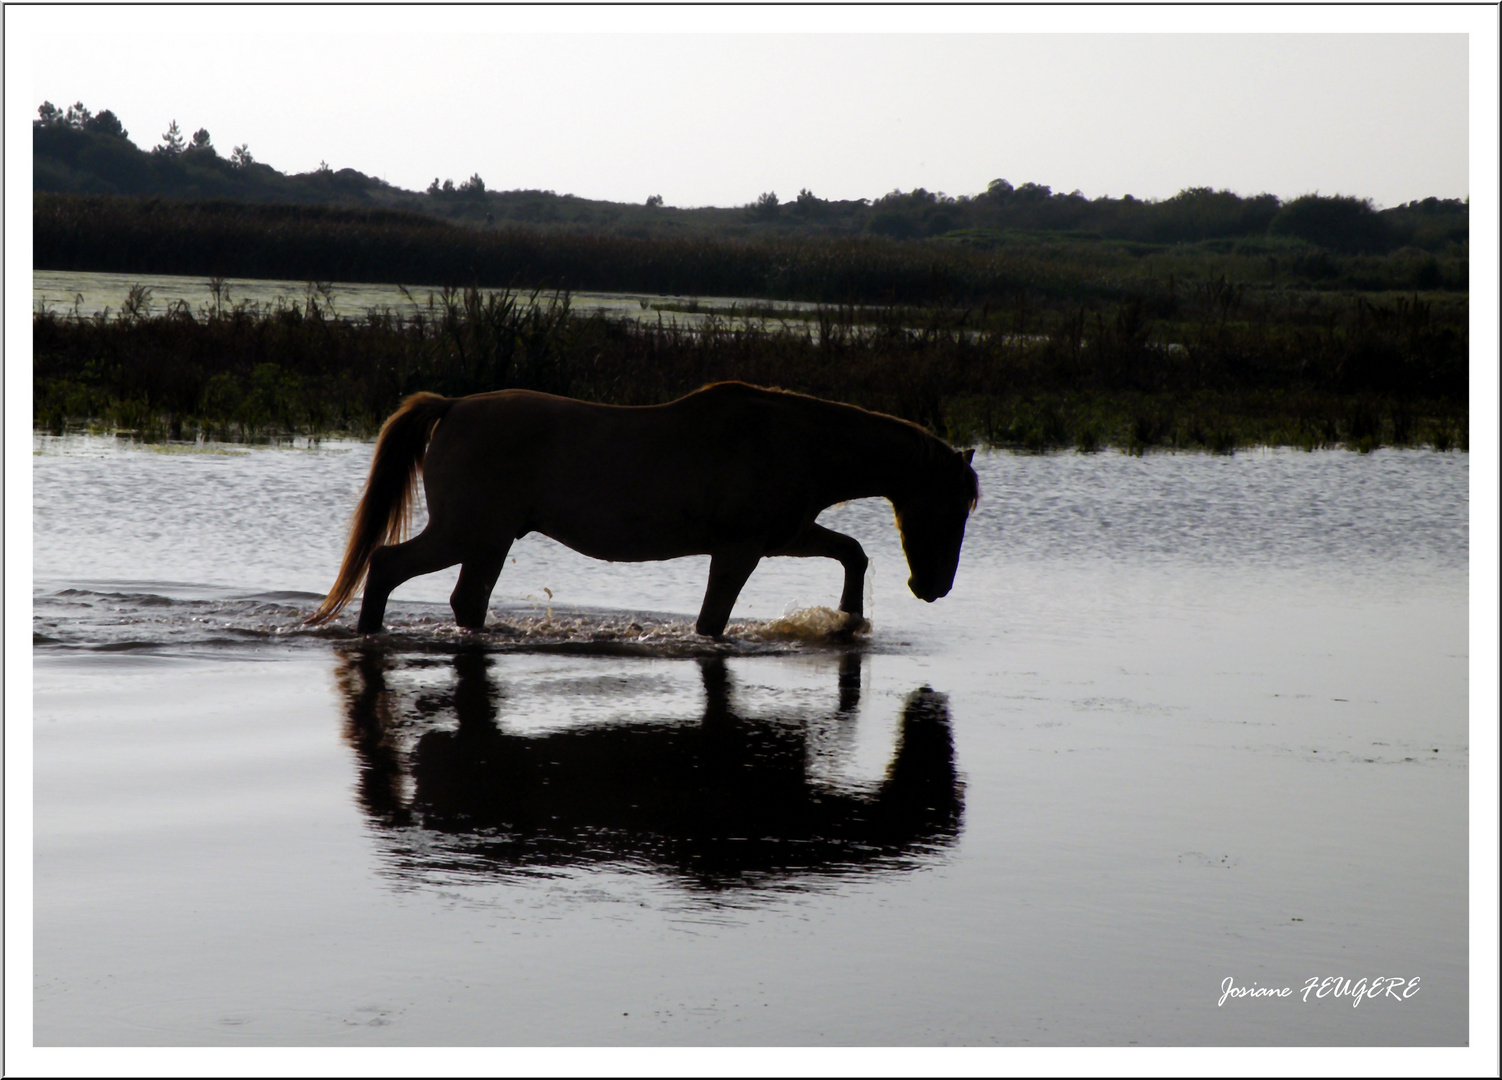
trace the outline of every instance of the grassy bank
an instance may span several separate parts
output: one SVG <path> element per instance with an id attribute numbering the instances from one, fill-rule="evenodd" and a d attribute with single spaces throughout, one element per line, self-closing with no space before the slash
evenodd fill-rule
<path id="1" fill-rule="evenodd" d="M 802 326 L 747 330 L 715 322 L 693 330 L 575 315 L 565 295 L 523 297 L 511 292 L 451 291 L 415 313 L 370 312 L 360 319 L 333 319 L 315 298 L 269 311 L 224 308 L 78 320 L 43 312 L 34 317 L 34 420 L 39 429 L 61 431 L 82 424 L 129 430 L 148 438 L 256 438 L 292 434 L 371 434 L 406 394 L 422 389 L 453 395 L 521 386 L 615 404 L 658 404 L 715 380 L 737 379 L 843 400 L 915 420 L 954 442 L 1029 448 L 1195 448 L 1224 452 L 1252 444 L 1326 446 L 1431 445 L 1441 449 L 1468 446 L 1466 328 L 1455 311 L 1413 295 L 1328 305 L 1248 306 L 1234 285 L 1221 286 L 1183 295 L 1158 314 L 1139 298 L 1105 308 L 930 309 L 918 311 L 824 308 Z"/>

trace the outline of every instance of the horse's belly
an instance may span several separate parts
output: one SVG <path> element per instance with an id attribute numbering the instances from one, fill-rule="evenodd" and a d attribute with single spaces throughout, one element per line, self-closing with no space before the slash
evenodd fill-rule
<path id="1" fill-rule="evenodd" d="M 663 560 L 691 555 L 709 553 L 713 545 L 695 529 L 643 528 L 622 520 L 613 521 L 606 517 L 587 522 L 557 522 L 539 527 L 537 531 L 582 554 L 602 560 L 635 562 Z"/>
<path id="2" fill-rule="evenodd" d="M 681 466 L 656 469 L 645 475 L 627 475 L 615 469 L 602 469 L 586 481 L 579 477 L 574 484 L 561 483 L 551 489 L 551 498 L 536 501 L 529 522 L 531 528 L 591 557 L 613 561 L 652 561 L 706 554 L 747 545 L 772 550 L 813 517 L 811 510 L 749 469 L 739 475 L 724 469 L 705 477 Z"/>

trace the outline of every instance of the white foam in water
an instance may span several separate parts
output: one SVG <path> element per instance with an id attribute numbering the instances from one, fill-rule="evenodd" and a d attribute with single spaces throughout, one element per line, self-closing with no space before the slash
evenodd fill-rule
<path id="1" fill-rule="evenodd" d="M 764 640 L 797 641 L 828 641 L 839 635 L 850 633 L 864 638 L 870 636 L 871 624 L 867 619 L 861 619 L 853 627 L 848 613 L 821 606 L 803 607 L 791 603 L 781 617 L 765 623 L 754 623 L 737 628 L 743 632 Z"/>
<path id="2" fill-rule="evenodd" d="M 671 657 L 723 654 L 761 655 L 797 652 L 807 647 L 869 641 L 871 626 L 865 619 L 852 628 L 845 613 L 825 607 L 790 604 L 781 617 L 767 621 L 736 619 L 719 640 L 699 635 L 691 618 L 641 613 L 580 610 L 493 610 L 484 630 L 472 631 L 457 626 L 445 605 L 402 604 L 388 610 L 383 640 L 396 647 L 441 649 L 466 642 L 497 652 L 557 651 Z M 353 611 L 328 624 L 311 628 L 303 621 L 316 605 L 316 595 L 291 593 L 280 596 L 223 596 L 213 588 L 177 585 L 154 591 L 95 588 L 40 589 L 33 595 L 35 646 L 67 649 L 156 652 L 356 638 Z"/>

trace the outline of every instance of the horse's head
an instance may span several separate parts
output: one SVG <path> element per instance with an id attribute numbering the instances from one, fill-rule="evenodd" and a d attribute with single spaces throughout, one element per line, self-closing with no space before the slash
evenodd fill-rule
<path id="1" fill-rule="evenodd" d="M 944 448 L 922 473 L 914 490 L 899 502 L 894 501 L 896 520 L 911 573 L 908 584 L 914 595 L 929 603 L 947 594 L 952 586 L 968 516 L 978 500 L 978 478 L 971 465 L 974 449 L 961 453 Z"/>

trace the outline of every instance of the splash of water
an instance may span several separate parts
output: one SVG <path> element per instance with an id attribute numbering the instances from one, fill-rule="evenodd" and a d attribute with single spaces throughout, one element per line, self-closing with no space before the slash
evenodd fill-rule
<path id="1" fill-rule="evenodd" d="M 795 641 L 817 643 L 849 638 L 853 636 L 869 637 L 872 625 L 866 619 L 822 606 L 804 607 L 789 605 L 781 617 L 764 623 L 743 624 L 739 629 L 761 640 L 774 641 Z"/>
<path id="2" fill-rule="evenodd" d="M 698 635 L 692 619 L 644 613 L 556 609 L 550 604 L 541 610 L 493 610 L 487 628 L 476 632 L 455 626 L 445 606 L 396 604 L 387 612 L 385 642 L 398 649 L 446 651 L 476 645 L 491 651 L 548 652 L 669 657 L 773 654 L 869 640 L 870 623 L 827 608 L 790 606 L 781 617 L 770 621 L 737 620 L 720 639 Z M 166 583 L 146 583 L 152 587 L 40 589 L 33 597 L 33 645 L 40 648 L 89 652 L 174 652 L 359 639 L 349 619 L 311 628 L 302 621 L 318 597 L 302 593 L 233 594 Z"/>

